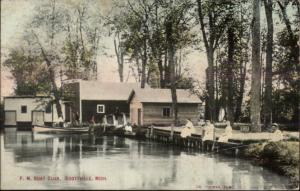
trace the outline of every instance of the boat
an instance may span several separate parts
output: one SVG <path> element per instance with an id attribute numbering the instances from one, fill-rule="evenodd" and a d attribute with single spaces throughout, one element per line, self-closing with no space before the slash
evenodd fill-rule
<path id="1" fill-rule="evenodd" d="M 135 132 L 125 131 L 123 135 L 124 137 L 131 138 L 136 138 L 136 133 Z"/>
<path id="2" fill-rule="evenodd" d="M 68 128 L 62 127 L 64 128 L 54 127 L 39 126 L 35 126 L 31 129 L 35 132 L 41 132 L 48 133 L 46 132 L 66 133 L 88 133 L 89 131 L 89 127 L 66 127 Z"/>

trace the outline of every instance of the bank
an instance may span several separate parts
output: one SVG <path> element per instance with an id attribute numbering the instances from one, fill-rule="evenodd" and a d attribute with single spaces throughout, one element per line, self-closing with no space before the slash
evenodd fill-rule
<path id="1" fill-rule="evenodd" d="M 288 141 L 270 142 L 252 143 L 242 152 L 240 156 L 247 159 L 252 160 L 257 164 L 263 166 L 272 170 L 282 175 L 289 177 L 292 188 L 299 188 L 299 141 L 293 140 L 286 140 Z"/>

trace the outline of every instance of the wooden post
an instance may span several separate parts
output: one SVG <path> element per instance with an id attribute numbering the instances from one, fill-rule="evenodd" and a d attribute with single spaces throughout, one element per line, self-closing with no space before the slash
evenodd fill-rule
<path id="1" fill-rule="evenodd" d="M 150 134 L 150 138 L 153 139 L 153 125 L 151 125 Z"/>
<path id="2" fill-rule="evenodd" d="M 174 131 L 174 124 L 172 124 L 171 127 L 170 137 L 171 141 L 173 141 Z"/>

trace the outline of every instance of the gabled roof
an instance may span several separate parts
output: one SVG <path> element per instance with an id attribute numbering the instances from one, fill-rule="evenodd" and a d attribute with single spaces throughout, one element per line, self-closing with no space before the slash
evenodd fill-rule
<path id="1" fill-rule="evenodd" d="M 141 89 L 133 90 L 131 93 L 130 97 L 128 98 L 129 102 L 132 100 L 133 96 L 137 96 L 136 97 L 139 102 L 146 103 L 172 103 L 171 89 L 155 89 L 149 88 L 147 89 Z M 182 89 L 178 89 L 176 90 L 177 96 L 177 102 L 180 103 L 202 103 L 200 99 L 195 94 L 191 94 L 188 90 Z"/>
<path id="2" fill-rule="evenodd" d="M 80 98 L 83 100 L 93 100 L 114 101 L 127 101 L 130 94 L 132 90 L 139 89 L 140 89 L 140 84 L 138 83 L 119 83 L 109 82 L 89 81 L 82 81 L 84 80 L 80 81 Z"/>

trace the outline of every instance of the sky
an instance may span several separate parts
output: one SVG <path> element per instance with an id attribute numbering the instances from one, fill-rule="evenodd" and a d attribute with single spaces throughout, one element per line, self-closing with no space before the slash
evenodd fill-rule
<path id="1" fill-rule="evenodd" d="M 9 49 L 18 46 L 19 43 L 26 24 L 31 20 L 34 14 L 34 7 L 42 0 L 1 0 L 1 64 L 2 64 L 9 52 Z M 103 81 L 113 81 L 118 82 L 119 78 L 117 70 L 117 61 L 116 57 L 114 53 L 113 44 L 113 39 L 110 37 L 104 37 L 100 42 L 107 48 L 106 55 L 99 55 L 97 60 L 98 62 L 98 80 Z M 207 66 L 206 60 L 205 53 L 197 51 L 192 51 L 190 55 L 186 58 L 185 62 L 186 62 L 191 71 L 191 75 L 195 78 L 202 81 L 204 80 L 205 73 L 205 69 Z M 1 67 L 1 97 L 6 96 L 13 95 L 14 81 L 8 69 Z M 99 6 L 99 10 L 104 14 L 108 13 L 112 7 L 112 0 L 100 0 Z M 125 68 L 125 73 L 124 75 L 126 80 L 128 72 L 128 68 Z M 129 78 L 129 81 L 134 81 L 134 78 Z M 71 1 L 77 1 L 75 0 L 68 0 Z"/>

